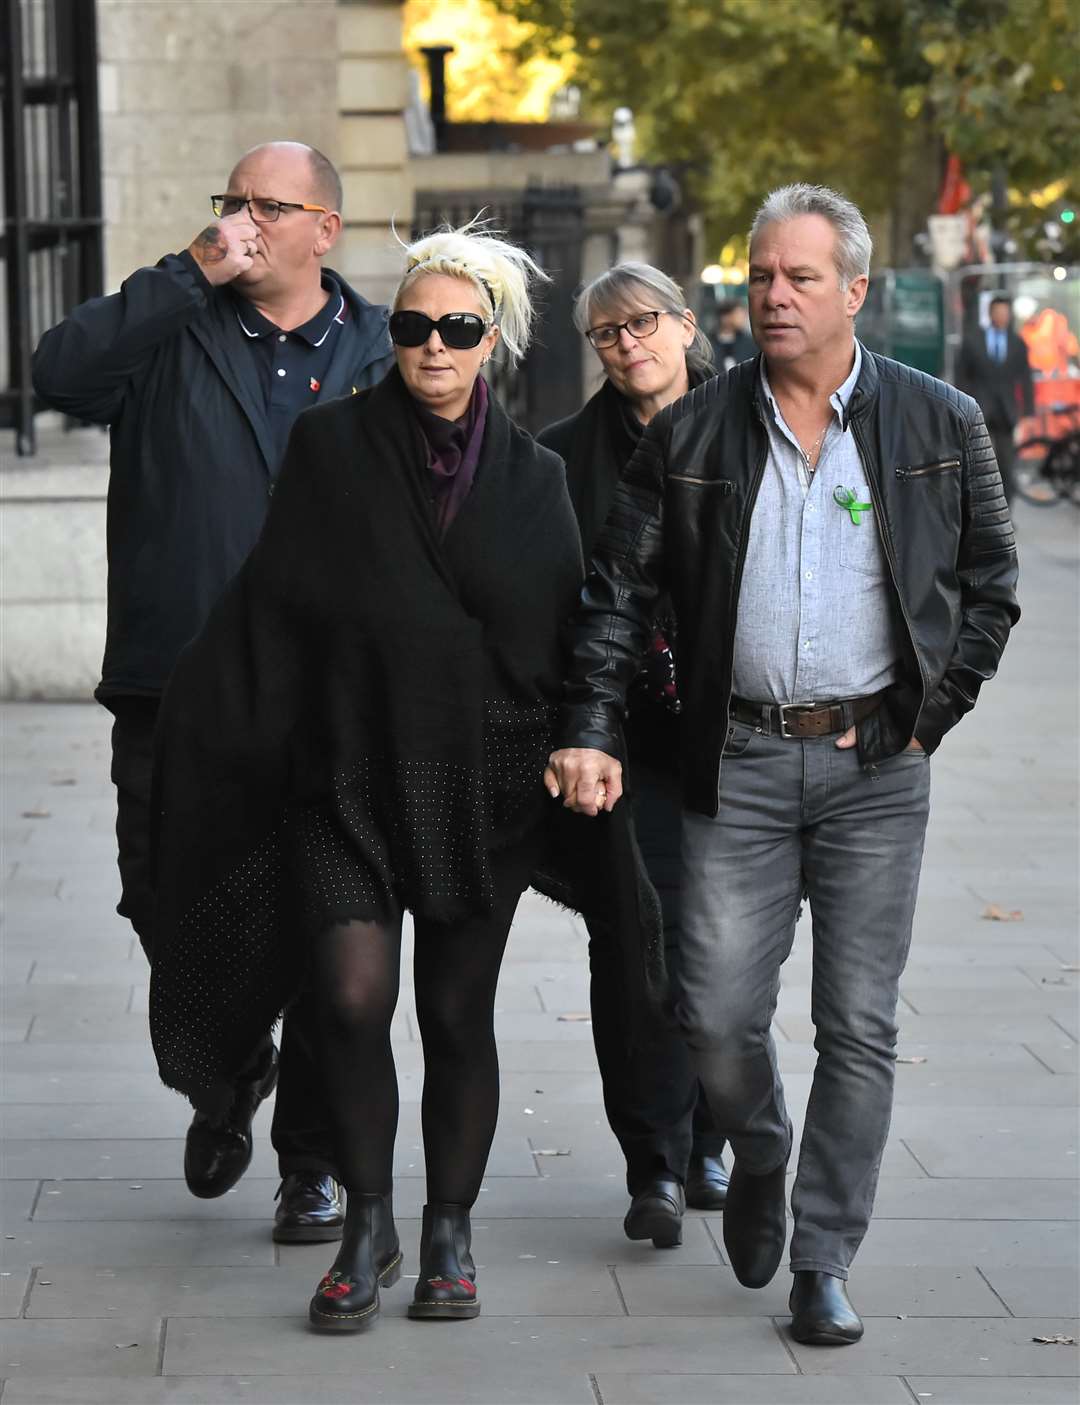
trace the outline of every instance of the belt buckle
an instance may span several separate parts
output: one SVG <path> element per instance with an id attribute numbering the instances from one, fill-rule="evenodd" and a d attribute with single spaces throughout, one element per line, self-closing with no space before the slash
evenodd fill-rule
<path id="1" fill-rule="evenodd" d="M 786 713 L 812 710 L 818 705 L 812 702 L 795 702 L 778 705 L 780 720 L 780 734 L 782 738 L 791 739 L 796 739 L 795 734 L 787 730 L 788 724 Z"/>

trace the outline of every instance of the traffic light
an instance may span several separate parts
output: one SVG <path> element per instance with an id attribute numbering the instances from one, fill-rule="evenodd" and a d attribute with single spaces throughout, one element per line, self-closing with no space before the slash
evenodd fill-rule
<path id="1" fill-rule="evenodd" d="M 1060 222 L 1065 225 L 1070 225 L 1074 223 L 1076 219 L 1076 211 L 1071 208 L 1065 208 L 1060 212 L 1059 217 Z"/>

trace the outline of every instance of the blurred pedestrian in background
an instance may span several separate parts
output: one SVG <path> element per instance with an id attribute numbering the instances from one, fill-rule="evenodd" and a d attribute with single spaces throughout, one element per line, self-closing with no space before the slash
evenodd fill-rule
<path id="1" fill-rule="evenodd" d="M 728 300 L 719 305 L 716 329 L 712 336 L 713 358 L 719 371 L 726 372 L 739 362 L 757 356 L 758 347 L 750 333 L 747 306 L 742 300 Z"/>
<path id="2" fill-rule="evenodd" d="M 1035 413 L 1033 379 L 1026 344 L 1013 327 L 1012 302 L 1005 294 L 998 294 L 990 299 L 987 325 L 972 327 L 963 340 L 956 368 L 956 384 L 979 403 L 989 430 L 1007 501 L 1011 503 L 1013 496 L 1014 432 L 1019 419 Z"/>

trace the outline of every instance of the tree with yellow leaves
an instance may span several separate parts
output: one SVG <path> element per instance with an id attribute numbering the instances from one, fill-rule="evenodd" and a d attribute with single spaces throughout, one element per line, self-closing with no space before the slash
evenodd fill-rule
<path id="1" fill-rule="evenodd" d="M 534 27 L 496 10 L 489 0 L 406 0 L 403 19 L 406 52 L 419 70 L 426 86 L 426 68 L 420 51 L 425 45 L 452 44 L 455 51 L 447 56 L 446 67 L 448 117 L 454 121 L 545 121 L 552 94 L 568 82 L 574 65 L 569 40 L 560 54 L 558 45 L 523 59 L 517 51 L 534 36 Z"/>

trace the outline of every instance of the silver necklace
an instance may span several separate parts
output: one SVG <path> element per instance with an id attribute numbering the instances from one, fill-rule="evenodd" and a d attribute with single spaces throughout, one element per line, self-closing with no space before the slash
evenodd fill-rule
<path id="1" fill-rule="evenodd" d="M 824 439 L 828 431 L 829 426 L 827 423 L 809 451 L 804 450 L 800 443 L 799 447 L 805 463 L 808 474 L 812 477 L 816 466 L 815 461 L 823 444 Z"/>

